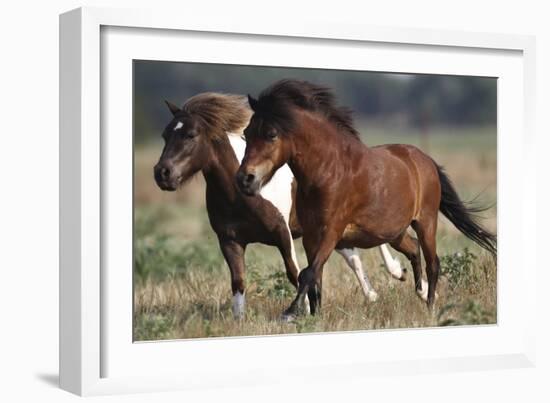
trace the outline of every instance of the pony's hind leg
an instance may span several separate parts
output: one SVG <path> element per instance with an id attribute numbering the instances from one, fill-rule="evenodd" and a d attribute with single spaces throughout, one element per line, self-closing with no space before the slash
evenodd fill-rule
<path id="1" fill-rule="evenodd" d="M 392 247 L 398 251 L 404 254 L 411 263 L 413 272 L 416 292 L 420 298 L 427 302 L 428 296 L 428 283 L 422 278 L 421 263 L 421 258 L 419 244 L 417 240 L 405 231 L 403 234 L 391 243 Z"/>
<path id="2" fill-rule="evenodd" d="M 383 244 L 379 246 L 379 250 L 383 260 L 386 268 L 392 277 L 401 281 L 406 281 L 406 269 L 402 267 L 398 259 L 394 258 L 391 254 L 387 245 L 388 244 Z"/>
<path id="3" fill-rule="evenodd" d="M 341 255 L 345 259 L 347 264 L 354 272 L 360 284 L 367 301 L 375 301 L 378 297 L 369 280 L 367 274 L 363 270 L 362 263 L 359 254 L 355 248 L 346 248 L 344 249 L 335 249 L 335 251 Z"/>
<path id="4" fill-rule="evenodd" d="M 436 253 L 436 242 L 437 218 L 430 220 L 426 220 L 422 222 L 417 222 L 413 223 L 413 227 L 417 233 L 426 264 L 426 273 L 428 281 L 428 290 L 427 301 L 428 307 L 433 308 L 436 295 L 436 288 L 438 280 L 440 267 L 439 259 Z"/>
<path id="5" fill-rule="evenodd" d="M 245 269 L 244 262 L 244 256 L 245 246 L 233 240 L 220 239 L 219 241 L 222 252 L 230 270 L 231 278 L 231 286 L 233 295 L 232 302 L 232 309 L 235 319 L 243 319 L 245 312 L 245 294 L 244 273 Z"/>

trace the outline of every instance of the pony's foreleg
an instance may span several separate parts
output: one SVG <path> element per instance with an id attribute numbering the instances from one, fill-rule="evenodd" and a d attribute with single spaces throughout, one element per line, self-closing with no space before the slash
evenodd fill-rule
<path id="1" fill-rule="evenodd" d="M 386 268 L 391 275 L 393 277 L 399 280 L 404 281 L 406 278 L 406 269 L 402 268 L 399 259 L 393 258 L 388 248 L 387 244 L 383 244 L 379 246 L 379 250 L 383 260 Z"/>
<path id="2" fill-rule="evenodd" d="M 232 308 L 233 314 L 236 319 L 243 319 L 245 312 L 245 294 L 244 273 L 245 269 L 244 262 L 244 256 L 245 246 L 240 244 L 233 240 L 225 240 L 219 239 L 220 247 L 230 270 L 231 278 L 231 285 L 233 297 L 232 300 Z"/>
<path id="3" fill-rule="evenodd" d="M 348 265 L 354 272 L 361 286 L 363 292 L 365 296 L 368 301 L 376 301 L 378 295 L 372 286 L 369 280 L 367 274 L 363 270 L 362 263 L 359 254 L 355 248 L 348 248 L 344 249 L 335 249 L 346 261 Z"/>
<path id="4" fill-rule="evenodd" d="M 287 275 L 290 282 L 298 289 L 298 280 L 299 264 L 297 258 L 294 244 L 288 223 L 285 222 L 285 229 L 280 230 L 279 249 L 284 261 Z M 305 308 L 307 313 L 309 313 L 309 301 L 306 295 L 305 300 Z M 283 316 L 284 320 L 289 318 Z"/>
<path id="5" fill-rule="evenodd" d="M 297 268 L 300 268 L 297 258 L 295 250 L 295 246 L 291 236 L 290 236 L 291 250 L 291 252 L 292 260 Z M 310 306 L 308 297 L 306 295 L 304 300 L 306 313 L 310 313 Z M 290 235 L 290 233 L 290 229 L 288 229 Z"/>
<path id="6" fill-rule="evenodd" d="M 274 232 L 275 241 L 283 259 L 285 266 L 287 278 L 298 289 L 298 265 L 293 242 L 291 234 L 286 222 L 281 220 L 281 223 Z"/>
<path id="7" fill-rule="evenodd" d="M 310 314 L 315 315 L 322 305 L 322 284 L 323 268 L 330 255 L 335 248 L 337 241 L 341 236 L 341 231 L 339 232 L 334 229 L 325 229 L 324 233 L 317 232 L 314 236 L 307 236 L 304 233 L 303 242 L 308 260 L 308 267 L 300 272 L 299 279 L 299 296 L 306 293 L 309 299 L 310 305 Z"/>

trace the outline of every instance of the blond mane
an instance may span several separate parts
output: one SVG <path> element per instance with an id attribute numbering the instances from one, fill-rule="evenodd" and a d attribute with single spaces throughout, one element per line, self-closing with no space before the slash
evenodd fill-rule
<path id="1" fill-rule="evenodd" d="M 183 111 L 193 117 L 198 118 L 202 125 L 201 130 L 214 140 L 222 138 L 228 134 L 242 134 L 243 130 L 248 124 L 252 114 L 246 97 L 240 95 L 205 92 L 196 95 L 188 99 L 183 106 Z"/>

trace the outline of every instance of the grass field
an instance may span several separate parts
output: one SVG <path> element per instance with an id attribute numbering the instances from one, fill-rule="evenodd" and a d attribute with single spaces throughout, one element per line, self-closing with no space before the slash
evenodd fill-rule
<path id="1" fill-rule="evenodd" d="M 410 266 L 404 257 L 393 252 L 408 269 L 407 281 L 401 282 L 391 279 L 382 266 L 382 261 L 376 249 L 361 251 L 362 262 L 379 296 L 376 302 L 366 302 L 354 276 L 340 256 L 333 254 L 325 266 L 323 285 L 323 306 L 321 316 L 300 318 L 293 323 L 284 323 L 277 320 L 296 294 L 286 279 L 281 258 L 273 248 L 258 244 L 249 246 L 246 253 L 247 311 L 244 321 L 235 321 L 232 316 L 229 272 L 219 250 L 216 238 L 209 225 L 204 204 L 204 183 L 200 174 L 177 193 L 162 192 L 153 181 L 152 168 L 160 155 L 161 144 L 135 147 L 135 191 L 134 340 L 149 340 L 227 336 L 420 327 L 427 326 L 496 323 L 497 279 L 496 264 L 489 255 L 462 235 L 445 218 L 440 217 L 438 235 L 438 253 L 443 262 L 435 310 L 432 314 L 415 294 Z M 496 231 L 496 131 L 495 127 L 470 129 L 441 129 L 431 132 L 427 143 L 418 133 L 404 135 L 397 130 L 393 133 L 367 126 L 362 132 L 369 135 L 363 140 L 370 145 L 386 143 L 408 143 L 427 148 L 430 155 L 439 163 L 445 166 L 463 199 L 470 199 L 480 194 L 479 201 L 485 204 L 495 204 L 485 215 L 484 225 Z M 300 266 L 305 268 L 306 262 L 300 240 L 295 240 Z"/>

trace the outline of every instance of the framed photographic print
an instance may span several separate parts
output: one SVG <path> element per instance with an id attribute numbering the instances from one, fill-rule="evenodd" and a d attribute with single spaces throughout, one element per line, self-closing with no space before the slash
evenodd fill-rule
<path id="1" fill-rule="evenodd" d="M 60 19 L 61 138 L 60 143 L 60 384 L 66 390 L 85 395 L 242 385 L 292 380 L 296 371 L 312 379 L 343 379 L 350 374 L 398 373 L 530 366 L 533 359 L 533 322 L 527 313 L 535 300 L 532 277 L 536 267 L 527 234 L 534 233 L 533 186 L 526 174 L 530 169 L 534 47 L 532 37 L 299 22 L 284 24 L 197 19 L 184 25 L 170 13 L 84 8 L 63 14 Z"/>

